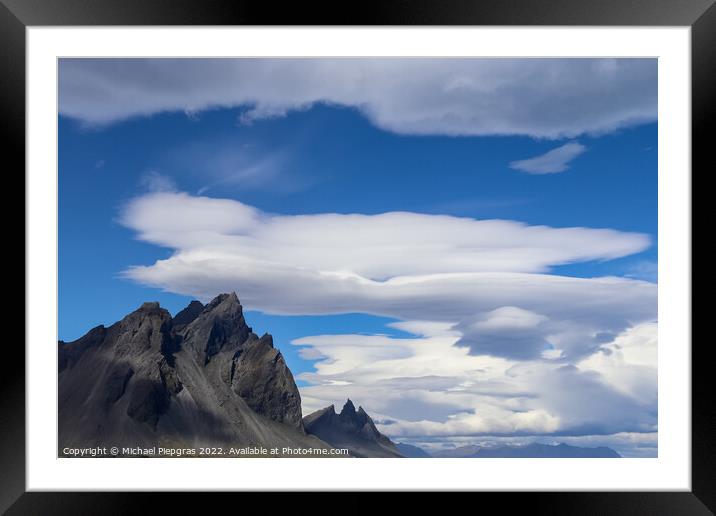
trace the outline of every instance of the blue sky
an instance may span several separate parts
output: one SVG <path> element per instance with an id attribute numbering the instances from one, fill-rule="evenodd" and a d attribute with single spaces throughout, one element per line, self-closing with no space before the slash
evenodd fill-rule
<path id="1" fill-rule="evenodd" d="M 345 92 L 311 92 L 312 84 L 305 86 L 306 98 L 282 100 L 280 90 L 267 100 L 251 102 L 218 91 L 198 100 L 190 74 L 184 74 L 186 90 L 171 82 L 177 105 L 152 105 L 162 87 L 162 73 L 144 83 L 130 61 L 110 68 L 100 61 L 78 63 L 76 59 L 60 66 L 59 167 L 59 339 L 74 340 L 99 323 L 109 325 L 148 300 L 156 300 L 174 314 L 198 294 L 187 287 L 181 271 L 161 272 L 151 265 L 190 250 L 174 238 L 149 236 L 150 231 L 175 233 L 175 228 L 153 228 L 130 208 L 137 199 L 153 202 L 165 194 L 175 201 L 231 199 L 266 216 L 280 215 L 269 228 L 303 222 L 299 215 L 408 213 L 449 217 L 449 225 L 464 219 L 517 221 L 527 227 L 611 229 L 614 234 L 586 233 L 565 244 L 549 232 L 547 257 L 566 255 L 551 262 L 519 264 L 514 272 L 547 277 L 599 278 L 617 276 L 634 289 L 656 283 L 657 245 L 657 123 L 650 102 L 642 102 L 644 83 L 655 86 L 655 66 L 639 62 L 622 68 L 595 62 L 591 69 L 605 82 L 602 95 L 635 100 L 611 106 L 593 86 L 570 83 L 568 99 L 577 107 L 584 89 L 584 103 L 605 104 L 598 113 L 576 109 L 546 124 L 501 119 L 500 109 L 478 111 L 474 117 L 449 126 L 452 114 L 414 113 L 416 108 L 407 101 L 390 98 L 396 88 L 409 98 L 414 85 L 375 87 L 368 99 L 347 100 Z M 246 302 L 240 279 L 227 281 L 223 271 L 206 288 L 237 291 L 256 333 L 271 332 L 309 401 L 318 405 L 344 395 L 343 387 L 357 382 L 329 367 L 347 359 L 316 342 L 331 334 L 367 338 L 364 348 L 378 349 L 369 338 L 442 339 L 453 330 L 442 328 L 422 333 L 400 324 L 430 319 L 430 311 L 381 309 L 364 314 L 360 304 L 339 314 L 316 306 L 305 313 L 249 292 L 259 307 Z M 505 315 L 549 328 L 538 334 L 464 333 L 454 348 L 469 360 L 481 356 L 485 338 L 515 346 L 524 339 L 546 339 L 547 347 L 567 350 L 557 359 L 498 352 L 483 360 L 495 370 L 483 380 L 498 389 L 497 371 L 545 363 L 545 367 L 590 366 L 604 380 L 605 398 L 624 395 L 624 389 L 613 385 L 615 371 L 599 361 L 612 352 L 593 343 L 586 349 L 571 342 L 579 313 L 565 322 L 516 298 L 452 318 L 440 315 L 436 321 L 469 328 Z M 632 400 L 647 414 L 644 421 L 612 414 L 601 431 L 589 420 L 562 425 L 557 405 L 510 408 L 550 422 L 527 431 L 492 429 L 481 419 L 477 433 L 507 435 L 570 433 L 569 428 L 592 428 L 573 435 L 638 433 L 655 434 L 655 395 L 639 393 L 613 404 L 615 410 L 633 410 Z M 475 418 L 470 402 L 429 401 L 455 388 L 430 388 L 422 395 L 401 399 L 402 407 L 415 406 L 410 415 L 385 403 L 371 408 L 371 390 L 365 385 L 364 405 L 392 425 L 401 424 L 403 440 L 423 443 L 467 432 L 433 429 L 422 416 L 435 412 L 435 425 L 446 424 L 448 413 Z M 611 335 L 604 347 L 631 337 L 656 320 L 647 307 L 617 323 L 605 314 L 589 331 Z M 359 266 L 352 271 L 377 282 L 402 275 L 373 256 L 365 274 Z M 444 103 L 483 104 L 479 87 Z M 498 72 L 507 85 L 530 80 L 507 68 Z M 288 73 L 280 65 L 245 80 L 258 81 Z M 435 269 L 425 263 L 415 274 L 468 272 L 472 269 Z M 404 261 L 413 261 L 421 247 L 412 240 L 406 244 Z M 342 246 L 334 269 L 344 271 L 351 250 Z M 559 97 L 562 88 L 547 81 L 543 98 Z M 529 160 L 547 155 L 547 168 L 563 169 L 547 173 Z M 455 80 L 462 86 L 472 65 L 463 62 Z M 579 254 L 580 240 L 594 237 L 593 250 Z M 544 101 L 524 108 L 538 121 Z M 375 219 L 356 229 L 356 247 Z M 226 81 L 240 84 L 244 77 L 240 66 Z M 523 237 L 516 233 L 512 244 L 499 243 L 508 250 L 523 243 Z M 177 62 L 154 67 L 180 71 L 187 66 Z M 562 59 L 560 73 L 570 79 L 571 64 Z M 436 106 L 453 90 L 437 88 Z M 573 380 L 590 392 L 592 377 Z M 147 266 L 140 276 L 126 273 L 131 266 Z M 366 67 L 363 79 L 387 72 Z M 397 242 L 413 227 L 398 225 Z M 425 372 L 425 378 L 446 377 L 445 371 Z M 204 242 L 202 252 L 217 251 L 213 242 Z M 381 345 L 380 358 L 391 349 L 391 340 Z M 430 263 L 447 263 L 451 257 L 438 256 Z M 495 135 L 483 119 L 494 117 Z M 510 105 L 529 101 L 517 94 Z M 560 151 L 577 151 L 560 161 Z M 416 129 L 417 121 L 425 120 L 426 130 Z M 118 73 L 119 81 L 99 81 Z M 636 376 L 645 375 L 639 358 Z M 550 120 L 559 109 L 548 105 Z M 450 66 L 438 72 L 450 79 Z M 500 105 L 501 98 L 489 98 L 490 104 Z M 490 273 L 486 265 L 473 272 Z M 151 59 L 139 67 L 152 69 Z M 333 73 L 329 63 L 319 69 Z M 302 346 L 290 342 L 307 338 Z"/>
<path id="2" fill-rule="evenodd" d="M 581 226 L 610 228 L 647 233 L 657 242 L 656 124 L 648 124 L 599 138 L 578 139 L 589 149 L 564 173 L 545 176 L 525 174 L 508 168 L 511 161 L 543 153 L 556 146 L 553 141 L 537 141 L 528 137 L 484 137 L 402 136 L 377 130 L 354 110 L 321 106 L 277 120 L 244 127 L 236 122 L 241 108 L 207 112 L 191 119 L 183 114 L 160 115 L 99 129 L 82 127 L 78 122 L 60 116 L 60 320 L 60 339 L 73 340 L 97 324 L 110 324 L 138 306 L 139 300 L 157 300 L 174 314 L 193 298 L 169 294 L 117 277 L 128 265 L 147 263 L 166 257 L 170 252 L 135 240 L 133 233 L 116 222 L 122 203 L 146 189 L 146 177 L 154 171 L 172 179 L 180 189 L 195 193 L 207 185 L 203 170 L 205 155 L 247 147 L 250 161 L 272 156 L 278 150 L 287 154 L 281 172 L 296 184 L 283 192 L 271 183 L 245 191 L 241 184 L 223 184 L 205 191 L 240 200 L 269 212 L 292 213 L 378 213 L 400 210 L 481 218 L 504 218 L 559 227 Z M 301 336 L 307 331 L 376 331 L 382 324 L 359 315 L 291 320 L 252 313 L 249 320 L 258 331 L 270 331 L 279 343 Z M 562 274 L 582 276 L 640 274 L 643 264 L 657 261 L 656 244 L 643 252 L 622 259 L 565 265 L 557 268 Z M 292 348 L 284 345 L 291 370 L 301 372 L 312 366 L 299 359 Z M 190 156 L 174 157 L 176 152 Z"/>

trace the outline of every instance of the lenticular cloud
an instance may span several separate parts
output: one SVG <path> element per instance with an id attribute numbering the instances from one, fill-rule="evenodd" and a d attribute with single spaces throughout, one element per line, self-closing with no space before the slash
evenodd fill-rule
<path id="1" fill-rule="evenodd" d="M 185 253 L 235 258 L 244 263 L 255 261 L 268 266 L 314 272 L 346 279 L 350 278 L 381 281 L 404 276 L 476 272 L 543 272 L 551 266 L 582 261 L 612 259 L 643 251 L 649 244 L 649 236 L 606 229 L 572 228 L 555 228 L 544 226 L 531 226 L 508 220 L 480 220 L 443 215 L 432 215 L 408 212 L 392 212 L 374 215 L 328 213 L 311 215 L 278 215 L 268 214 L 235 200 L 191 196 L 186 193 L 154 193 L 136 199 L 127 206 L 122 217 L 123 224 L 136 231 L 141 239 Z"/>
<path id="2" fill-rule="evenodd" d="M 133 280 L 174 292 L 209 300 L 216 292 L 236 290 L 247 307 L 275 314 L 329 314 L 357 312 L 392 317 L 407 321 L 434 321 L 452 324 L 462 335 L 458 345 L 469 348 L 472 353 L 518 358 L 539 357 L 547 346 L 553 356 L 574 359 L 588 355 L 598 344 L 595 334 L 617 334 L 636 323 L 656 319 L 656 285 L 623 278 L 576 278 L 548 274 L 551 266 L 579 261 L 612 259 L 638 252 L 650 245 L 646 235 L 604 229 L 533 227 L 514 221 L 474 219 L 400 212 L 371 215 L 352 214 L 274 215 L 236 201 L 163 192 L 136 198 L 125 207 L 120 222 L 137 233 L 138 238 L 175 251 L 168 259 L 129 268 L 124 274 Z"/>

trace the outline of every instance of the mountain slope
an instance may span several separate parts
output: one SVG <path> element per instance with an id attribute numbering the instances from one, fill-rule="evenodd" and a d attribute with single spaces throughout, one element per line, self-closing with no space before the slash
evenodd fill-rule
<path id="1" fill-rule="evenodd" d="M 315 412 L 305 417 L 303 421 L 306 432 L 313 435 L 337 448 L 348 448 L 352 456 L 360 457 L 402 457 L 396 446 L 390 439 L 379 432 L 370 417 L 360 406 L 357 412 L 354 405 L 349 398 L 339 414 L 336 413 L 333 405 Z"/>
<path id="2" fill-rule="evenodd" d="M 98 326 L 76 341 L 68 343 L 60 342 L 58 347 L 59 391 L 59 447 L 123 446 L 246 446 L 324 448 L 331 447 L 303 431 L 300 396 L 292 375 L 279 351 L 275 349 L 270 334 L 259 338 L 246 323 L 238 298 L 233 294 L 221 294 L 204 307 L 196 300 L 174 318 L 157 303 L 147 303 L 110 327 Z"/>

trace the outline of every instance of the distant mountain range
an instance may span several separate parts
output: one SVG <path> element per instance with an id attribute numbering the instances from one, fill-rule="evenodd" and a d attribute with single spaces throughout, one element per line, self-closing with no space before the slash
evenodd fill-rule
<path id="1" fill-rule="evenodd" d="M 119 448 L 193 448 L 206 447 L 310 449 L 313 456 L 327 456 L 325 450 L 347 448 L 352 457 L 431 457 L 427 452 L 413 445 L 393 442 L 378 431 L 371 417 L 349 399 L 338 414 L 332 405 L 302 418 L 301 398 L 292 374 L 279 350 L 274 347 L 271 335 L 257 336 L 245 321 L 242 307 L 235 293 L 219 295 L 206 305 L 195 300 L 173 317 L 155 301 L 147 303 L 109 327 L 97 326 L 75 342 L 58 342 L 58 439 L 60 456 L 64 449 L 115 446 Z M 522 447 L 481 448 L 464 447 L 434 454 L 440 457 L 619 457 L 610 448 L 579 448 L 566 445 L 552 446 L 533 444 Z M 290 450 L 277 455 L 296 455 Z"/>
<path id="2" fill-rule="evenodd" d="M 417 446 L 412 445 L 405 443 L 396 443 L 396 447 L 403 457 L 410 458 L 428 458 L 432 457 L 428 452 Z"/>
<path id="3" fill-rule="evenodd" d="M 566 444 L 550 445 L 538 443 L 532 443 L 527 445 L 517 446 L 484 447 L 472 446 L 465 446 L 433 453 L 432 456 L 443 458 L 620 458 L 619 454 L 611 448 L 605 447 L 598 447 L 592 448 L 571 446 Z"/>

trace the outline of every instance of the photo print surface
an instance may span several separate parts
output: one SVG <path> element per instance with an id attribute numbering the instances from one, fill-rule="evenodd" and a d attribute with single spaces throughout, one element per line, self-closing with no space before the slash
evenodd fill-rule
<path id="1" fill-rule="evenodd" d="M 358 458 L 657 457 L 657 59 L 447 58 L 369 58 L 69 59 L 58 61 L 59 224 L 58 455 L 68 457 L 353 457 Z"/>

